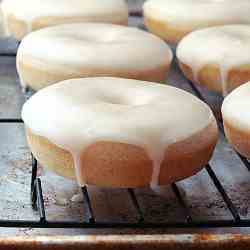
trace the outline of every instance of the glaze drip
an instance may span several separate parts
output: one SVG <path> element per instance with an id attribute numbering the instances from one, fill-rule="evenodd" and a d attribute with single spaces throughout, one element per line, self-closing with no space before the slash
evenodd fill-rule
<path id="1" fill-rule="evenodd" d="M 33 133 L 46 138 L 56 145 L 70 152 L 73 156 L 78 184 L 82 186 L 86 184 L 86 174 L 81 167 L 81 155 L 89 146 L 101 141 L 124 143 L 137 146 L 145 150 L 152 162 L 153 168 L 151 181 L 150 183 L 152 187 L 158 185 L 161 166 L 167 147 L 174 143 L 185 139 L 200 131 L 209 125 L 214 118 L 210 109 L 207 105 L 191 94 L 176 88 L 159 84 L 133 80 L 116 78 L 85 78 L 65 81 L 41 90 L 34 95 L 24 104 L 22 112 L 22 117 L 26 125 Z"/>
<path id="2" fill-rule="evenodd" d="M 242 67 L 240 66 L 250 65 L 250 27 L 247 25 L 229 25 L 225 26 L 219 26 L 196 31 L 186 36 L 179 44 L 177 48 L 177 57 L 179 61 L 187 65 L 192 69 L 196 83 L 199 82 L 198 75 L 201 69 L 208 65 L 214 65 L 219 67 L 222 87 L 221 85 L 222 92 L 225 97 L 228 93 L 228 74 L 231 69 Z"/>

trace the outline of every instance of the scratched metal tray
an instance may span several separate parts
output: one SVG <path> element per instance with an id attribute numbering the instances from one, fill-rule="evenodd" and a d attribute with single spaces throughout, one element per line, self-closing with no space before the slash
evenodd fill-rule
<path id="1" fill-rule="evenodd" d="M 128 249 L 132 242 L 134 249 L 149 249 L 153 245 L 161 249 L 199 249 L 203 247 L 210 249 L 218 248 L 231 249 L 237 247 L 241 249 L 250 249 L 250 237 L 246 234 L 250 233 L 250 206 L 249 202 L 250 192 L 250 183 L 249 162 L 234 151 L 226 141 L 221 125 L 220 106 L 222 101 L 221 97 L 193 85 L 184 78 L 175 62 L 166 82 L 196 94 L 210 105 L 214 111 L 221 129 L 220 140 L 216 148 L 213 158 L 208 166 L 197 175 L 172 185 L 152 190 L 146 188 L 133 190 L 111 189 L 102 189 L 91 186 L 80 191 L 75 183 L 57 176 L 52 173 L 46 172 L 33 160 L 33 168 L 30 152 L 26 143 L 23 125 L 20 119 L 20 113 L 22 105 L 29 94 L 24 94 L 21 89 L 15 67 L 15 54 L 18 44 L 10 39 L 1 39 L 0 44 L 0 172 L 0 238 L 0 249 L 14 246 L 26 249 L 33 249 L 43 246 L 59 248 L 65 248 L 73 247 L 77 249 L 83 247 L 94 249 Z M 142 26 L 142 19 L 133 17 L 130 21 L 131 25 Z M 30 198 L 31 180 L 36 180 L 33 184 L 33 206 Z M 20 236 L 22 238 L 4 238 Z M 34 178 L 36 173 L 39 179 Z M 220 233 L 224 235 L 213 235 Z"/>

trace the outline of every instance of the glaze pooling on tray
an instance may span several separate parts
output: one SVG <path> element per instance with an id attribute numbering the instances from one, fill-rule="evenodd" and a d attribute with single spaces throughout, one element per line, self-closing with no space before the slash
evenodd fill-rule
<path id="1" fill-rule="evenodd" d="M 227 82 L 229 71 L 236 67 L 247 65 L 250 65 L 250 26 L 246 25 L 229 25 L 225 26 L 220 26 L 196 31 L 186 36 L 179 44 L 177 48 L 177 57 L 181 63 L 188 65 L 192 70 L 196 82 L 199 82 L 198 75 L 201 69 L 207 65 L 215 65 L 219 66 L 221 77 L 223 96 L 227 95 L 228 91 Z"/>
<path id="2" fill-rule="evenodd" d="M 76 175 L 79 185 L 84 185 L 85 183 L 80 165 L 80 155 L 89 146 L 97 142 L 106 141 L 125 143 L 138 146 L 145 149 L 153 164 L 153 171 L 151 185 L 153 186 L 157 185 L 160 172 L 160 167 L 167 147 L 172 144 L 187 138 L 207 127 L 214 119 L 213 115 L 209 107 L 194 96 L 187 92 L 173 87 L 152 83 L 140 81 L 116 78 L 87 78 L 64 81 L 41 90 L 31 97 L 24 105 L 22 112 L 22 117 L 27 127 L 35 134 L 47 138 L 56 145 L 70 152 L 74 159 Z"/>
<path id="3" fill-rule="evenodd" d="M 16 18 L 26 23 L 28 31 L 26 32 L 28 33 L 32 31 L 32 23 L 38 19 L 42 18 L 53 17 L 82 17 L 86 18 L 86 21 L 113 22 L 122 22 L 128 19 L 128 10 L 126 2 L 123 0 L 59 0 L 55 1 L 47 0 L 4 0 L 2 4 L 2 8 L 4 15 L 6 18 L 10 15 L 12 15 Z"/>
<path id="4" fill-rule="evenodd" d="M 147 16 L 151 16 L 160 20 L 165 21 L 170 24 L 175 25 L 180 24 L 186 26 L 191 26 L 197 28 L 206 27 L 213 24 L 219 24 L 250 23 L 250 17 L 249 13 L 250 9 L 250 1 L 246 0 L 241 0 L 237 1 L 231 0 L 148 0 L 144 5 L 144 11 Z"/>

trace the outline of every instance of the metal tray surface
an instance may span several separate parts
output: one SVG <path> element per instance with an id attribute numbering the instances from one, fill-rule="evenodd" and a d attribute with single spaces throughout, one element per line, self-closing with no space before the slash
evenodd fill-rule
<path id="1" fill-rule="evenodd" d="M 204 228 L 112 228 L 74 228 L 20 228 L 0 227 L 0 249 L 17 246 L 21 249 L 51 248 L 56 249 L 77 249 L 83 246 L 87 249 L 126 249 L 133 244 L 133 249 L 148 249 L 153 245 L 160 249 L 218 249 L 222 247 L 241 249 L 248 249 L 250 227 Z M 30 199 L 31 156 L 26 142 L 23 124 L 19 122 L 21 107 L 25 100 L 25 96 L 20 88 L 15 66 L 15 58 L 12 54 L 16 51 L 18 44 L 11 39 L 1 39 L 0 44 L 1 55 L 0 60 L 0 119 L 4 120 L 0 124 L 0 220 L 39 220 L 39 213 L 32 209 Z M 250 175 L 249 171 L 244 163 L 227 142 L 221 131 L 220 139 L 210 164 L 220 183 L 242 219 L 250 217 Z M 197 175 L 177 183 L 182 197 L 193 219 L 222 220 L 234 220 L 233 216 L 223 198 L 210 177 L 208 171 L 204 169 Z M 75 183 L 45 171 L 38 165 L 38 174 L 41 178 L 47 219 L 55 221 L 81 221 L 86 219 L 86 212 L 79 195 L 79 189 Z M 121 222 L 135 222 L 138 217 L 132 200 L 127 191 L 120 189 L 105 189 L 94 187 L 88 187 L 88 189 L 96 220 L 103 223 L 110 221 Z M 152 190 L 147 188 L 135 190 L 136 196 L 140 204 L 146 222 L 157 222 L 182 221 L 186 219 L 186 214 L 171 186 L 167 186 Z M 198 89 L 214 111 L 220 121 L 220 106 L 223 98 L 199 87 L 195 90 L 182 75 L 175 61 L 170 73 L 165 82 L 193 93 Z M 129 24 L 142 27 L 142 18 L 131 18 Z M 18 238 L 5 238 L 6 236 L 10 237 L 23 236 Z"/>

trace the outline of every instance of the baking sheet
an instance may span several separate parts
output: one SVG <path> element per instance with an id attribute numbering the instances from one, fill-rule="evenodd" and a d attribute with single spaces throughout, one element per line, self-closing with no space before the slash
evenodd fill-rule
<path id="1" fill-rule="evenodd" d="M 31 209 L 29 195 L 31 164 L 30 153 L 26 143 L 23 124 L 14 124 L 0 123 L 0 219 L 31 219 L 38 220 L 38 214 Z M 250 174 L 230 146 L 226 143 L 225 138 L 221 134 L 211 165 L 233 202 L 237 207 L 242 217 L 250 217 L 249 203 L 250 193 Z M 79 193 L 77 185 L 73 182 L 57 176 L 52 173 L 46 172 L 39 168 L 44 193 L 47 219 L 60 220 L 84 220 L 84 207 L 76 195 Z M 178 183 L 178 184 L 194 218 L 211 219 L 225 219 L 232 218 L 220 195 L 209 178 L 207 173 L 203 170 L 197 175 Z M 94 187 L 89 188 L 92 203 L 97 221 L 127 221 L 132 222 L 136 220 L 136 213 L 126 191 L 118 189 L 101 189 Z M 166 186 L 155 190 L 146 189 L 137 189 L 136 193 L 144 214 L 145 220 L 154 222 L 159 221 L 183 220 L 185 215 L 170 187 Z M 0 236 L 58 235 L 127 234 L 141 233 L 140 234 L 204 232 L 223 233 L 229 232 L 238 233 L 250 233 L 248 228 L 221 229 L 185 230 L 162 229 L 158 230 L 102 229 L 34 229 L 30 228 L 20 229 L 0 228 Z M 15 67 L 15 57 L 0 57 L 0 118 L 20 118 L 20 111 L 25 99 L 20 86 Z M 175 62 L 166 82 L 191 92 L 193 91 L 181 74 Z M 201 89 L 215 112 L 218 116 L 222 98 L 205 90 Z M 16 50 L 17 43 L 9 39 L 5 39 L 0 42 L 0 50 L 5 49 L 8 54 Z M 142 26 L 141 19 L 131 18 L 130 23 L 135 26 Z"/>
<path id="2" fill-rule="evenodd" d="M 235 249 L 240 250 L 249 250 L 250 236 L 234 235 L 178 235 L 180 236 L 172 235 L 165 235 L 143 236 L 139 235 L 135 236 L 113 236 L 95 236 L 51 237 L 23 237 L 2 239 L 0 247 L 0 250 L 11 249 L 27 250 L 46 249 L 60 250 L 65 249 L 72 249 L 76 250 L 81 249 L 90 250 L 112 250 L 116 249 L 123 250 L 130 250 L 128 249 L 139 250 L 143 249 L 146 250 L 156 249 L 173 250 L 179 249 L 188 250 L 195 250 L 202 249 L 211 250 L 224 249 L 231 250 Z"/>

